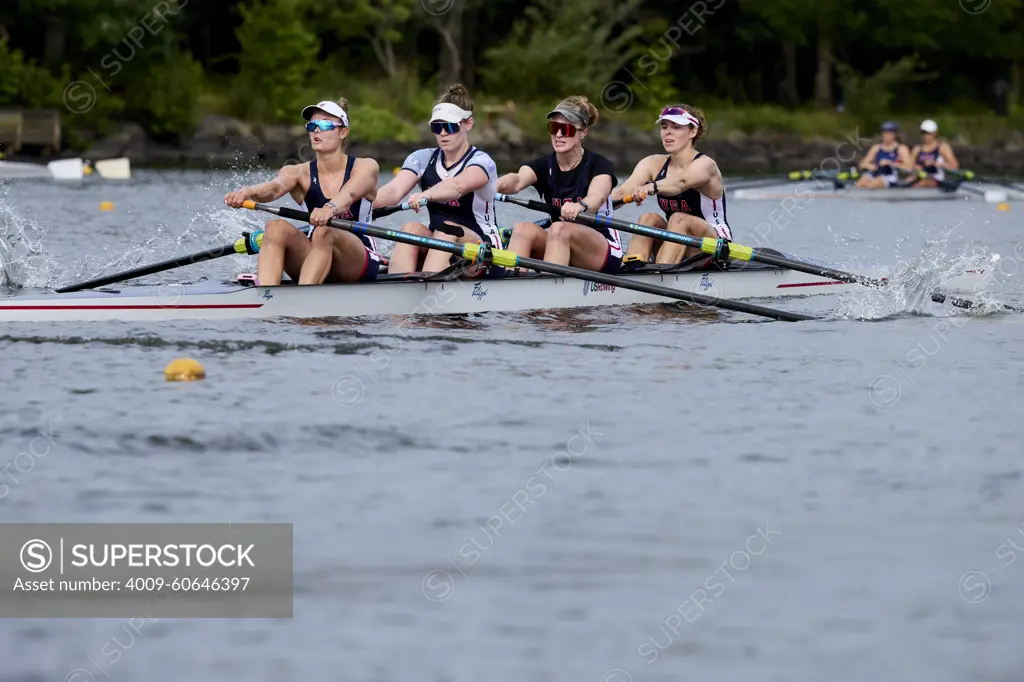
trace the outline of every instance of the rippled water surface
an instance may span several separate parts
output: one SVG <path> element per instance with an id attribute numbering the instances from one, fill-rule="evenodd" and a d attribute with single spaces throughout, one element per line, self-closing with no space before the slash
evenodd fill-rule
<path id="1" fill-rule="evenodd" d="M 1024 373 L 1024 316 L 970 314 L 933 304 L 913 311 L 877 292 L 851 296 L 764 302 L 826 318 L 794 324 L 668 306 L 425 319 L 59 324 L 4 324 L 1 331 L 0 462 L 7 486 L 0 510 L 4 522 L 282 522 L 294 524 L 295 601 L 292 620 L 163 620 L 135 628 L 123 620 L 5 620 L 0 627 L 0 680 L 241 680 L 458 681 L 833 680 L 1016 681 L 1023 675 L 1024 515 L 1020 428 Z M 0 228 L 29 242 L 37 253 L 20 275 L 29 286 L 57 285 L 229 242 L 260 217 L 222 208 L 223 193 L 254 175 L 139 172 L 131 183 L 61 186 L 37 182 L 0 185 Z M 1005 303 L 1024 303 L 1017 263 L 1024 256 L 1022 204 L 1004 213 L 981 201 L 889 203 L 821 200 L 802 203 L 790 218 L 780 203 L 732 201 L 728 213 L 737 240 L 846 265 L 915 263 L 932 271 L 1001 254 L 1000 274 L 989 295 Z M 148 281 L 193 281 L 255 268 L 254 259 L 238 256 L 161 275 Z M 165 383 L 162 369 L 176 357 L 194 357 L 207 368 L 205 382 Z M 41 432 L 48 434 L 45 456 L 18 457 Z M 503 224 L 527 214 L 500 206 Z"/>

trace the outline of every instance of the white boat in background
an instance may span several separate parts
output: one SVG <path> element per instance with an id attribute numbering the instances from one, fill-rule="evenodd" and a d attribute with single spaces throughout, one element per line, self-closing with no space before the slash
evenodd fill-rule
<path id="1" fill-rule="evenodd" d="M 42 292 L 0 299 L 0 322 L 101 321 L 151 322 L 184 319 L 208 320 L 239 319 L 349 317 L 391 315 L 439 315 L 571 308 L 665 302 L 671 299 L 608 285 L 548 275 L 520 274 L 493 279 L 439 281 L 420 276 L 386 275 L 371 283 L 265 287 L 226 282 L 207 282 L 196 284 L 111 287 L 63 294 Z M 863 291 L 864 286 L 748 262 L 725 270 L 661 271 L 620 275 L 625 278 L 724 299 L 780 298 Z M 948 293 L 978 292 L 991 276 L 991 270 L 971 270 L 946 284 Z M 870 277 L 885 277 L 884 270 L 855 271 Z"/>
<path id="2" fill-rule="evenodd" d="M 59 181 L 81 181 L 87 175 L 95 173 L 105 180 L 125 180 L 131 178 L 130 159 L 124 158 L 101 160 L 90 165 L 81 158 L 53 160 L 45 165 L 20 162 L 0 161 L 0 179 L 51 179 Z"/>

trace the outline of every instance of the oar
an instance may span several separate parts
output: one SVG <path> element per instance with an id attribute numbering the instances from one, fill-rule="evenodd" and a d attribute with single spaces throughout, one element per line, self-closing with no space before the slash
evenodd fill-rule
<path id="1" fill-rule="evenodd" d="M 753 261 L 840 281 L 859 284 L 875 288 L 886 287 L 886 280 L 869 277 L 789 258 L 777 253 L 772 253 L 720 239 L 692 237 L 648 226 L 581 212 L 576 218 L 575 222 L 594 227 L 605 227 L 697 248 L 703 252 L 718 258 L 726 258 L 742 261 Z M 514 204 L 530 209 L 555 215 L 560 209 L 541 202 L 498 194 L 496 200 Z M 969 300 L 957 298 L 953 303 L 959 307 L 968 308 L 977 305 Z M 945 300 L 944 294 L 936 293 L 932 299 L 940 303 Z M 1024 310 L 1003 304 L 1004 309 L 1020 313 Z"/>
<path id="2" fill-rule="evenodd" d="M 679 290 L 649 283 L 568 266 L 564 266 L 522 256 L 506 250 L 493 248 L 485 244 L 473 243 L 459 244 L 380 227 L 371 224 L 334 218 L 328 222 L 330 226 L 362 235 L 448 252 L 473 262 L 484 262 L 508 268 L 523 267 L 555 275 L 605 284 L 668 298 L 747 313 L 784 321 L 798 321 L 816 319 L 810 316 Z M 263 211 L 287 218 L 308 222 L 310 213 L 290 208 L 259 203 L 250 200 L 243 203 L 244 208 Z"/>
<path id="3" fill-rule="evenodd" d="M 197 253 L 137 268 L 123 272 L 56 289 L 56 293 L 65 293 L 94 288 L 124 281 L 135 278 L 194 264 L 201 261 L 214 259 L 234 254 L 244 254 L 253 255 L 259 252 L 263 237 L 263 229 L 252 233 L 243 232 L 243 236 L 232 243 Z M 308 232 L 309 227 L 299 229 Z"/>
<path id="4" fill-rule="evenodd" d="M 395 213 L 407 210 L 411 210 L 412 206 L 407 202 L 394 206 L 374 208 L 372 211 L 372 216 L 376 221 L 376 219 L 389 216 Z"/>

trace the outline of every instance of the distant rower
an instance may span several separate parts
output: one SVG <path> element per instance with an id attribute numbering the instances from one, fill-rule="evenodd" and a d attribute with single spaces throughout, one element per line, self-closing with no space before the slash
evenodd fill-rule
<path id="1" fill-rule="evenodd" d="M 859 164 L 859 168 L 868 172 L 862 175 L 856 183 L 856 187 L 870 189 L 891 187 L 899 183 L 899 170 L 909 170 L 912 166 L 908 147 L 900 140 L 898 124 L 891 122 L 887 122 L 882 125 L 882 141 L 873 145 Z"/>
<path id="2" fill-rule="evenodd" d="M 945 169 L 954 170 L 959 168 L 959 163 L 953 151 L 947 142 L 937 140 L 938 126 L 936 122 L 930 119 L 922 122 L 920 127 L 921 137 L 921 143 L 913 148 L 911 155 L 915 169 L 925 172 L 929 177 L 919 178 L 914 185 L 918 187 L 936 187 L 945 180 Z"/>
<path id="3" fill-rule="evenodd" d="M 642 159 L 624 184 L 612 192 L 611 198 L 618 201 L 629 194 L 638 205 L 648 196 L 654 195 L 664 216 L 651 212 L 642 214 L 638 223 L 689 236 L 732 240 L 731 230 L 727 223 L 725 189 L 721 172 L 713 159 L 694 149 L 694 145 L 707 131 L 706 119 L 700 109 L 684 104 L 667 106 L 661 112 L 656 122 L 660 127 L 661 140 L 667 155 L 655 154 Z M 653 258 L 657 264 L 677 264 L 687 256 L 698 253 L 697 249 L 634 234 L 629 245 L 626 260 L 645 262 Z"/>

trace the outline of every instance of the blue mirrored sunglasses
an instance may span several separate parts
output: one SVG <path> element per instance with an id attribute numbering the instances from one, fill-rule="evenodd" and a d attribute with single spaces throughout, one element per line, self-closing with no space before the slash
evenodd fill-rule
<path id="1" fill-rule="evenodd" d="M 309 121 L 306 125 L 306 130 L 309 132 L 313 132 L 318 129 L 325 132 L 339 128 L 345 128 L 343 124 L 325 120 L 318 120 L 314 121 Z"/>
<path id="2" fill-rule="evenodd" d="M 450 134 L 457 134 L 460 130 L 460 123 L 442 122 L 430 122 L 430 128 L 433 134 L 438 135 L 444 131 Z"/>

